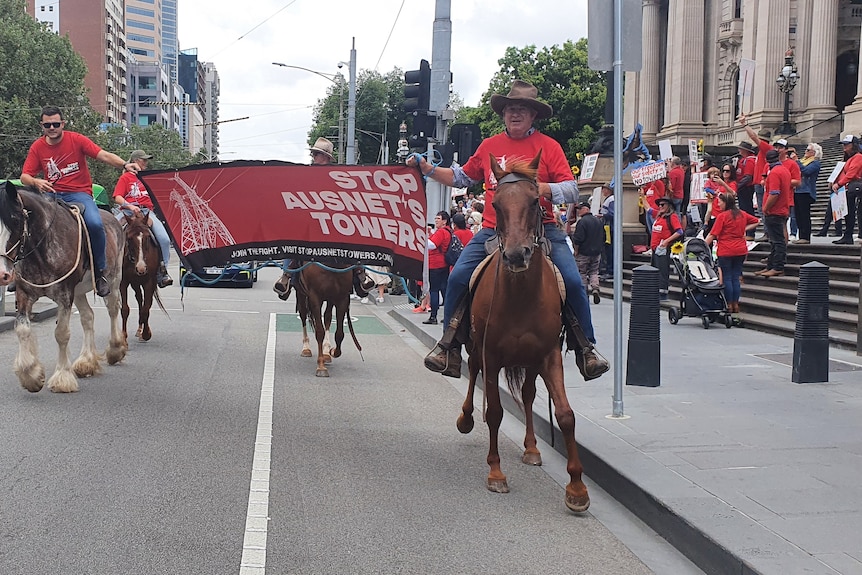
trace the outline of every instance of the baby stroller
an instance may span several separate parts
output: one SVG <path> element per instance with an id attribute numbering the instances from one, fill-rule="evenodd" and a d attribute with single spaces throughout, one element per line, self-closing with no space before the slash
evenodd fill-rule
<path id="1" fill-rule="evenodd" d="M 695 237 L 686 239 L 680 254 L 671 254 L 671 260 L 682 284 L 682 294 L 678 310 L 674 306 L 667 311 L 670 323 L 675 325 L 681 317 L 700 317 L 704 328 L 708 329 L 711 323 L 722 320 L 727 328 L 732 327 L 732 320 L 718 275 L 717 268 L 712 256 L 712 252 L 703 239 Z"/>

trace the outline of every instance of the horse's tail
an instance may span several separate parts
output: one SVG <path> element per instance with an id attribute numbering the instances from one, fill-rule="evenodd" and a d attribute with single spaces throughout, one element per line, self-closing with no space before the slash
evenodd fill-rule
<path id="1" fill-rule="evenodd" d="M 166 309 L 161 301 L 159 293 L 158 288 L 153 292 L 154 299 L 163 313 L 170 318 L 170 317 Z"/>
<path id="2" fill-rule="evenodd" d="M 361 354 L 362 348 L 358 341 L 353 328 L 353 323 L 350 319 L 349 305 L 348 304 L 347 317 L 347 322 L 349 331 L 352 338 L 357 349 Z"/>
<path id="3" fill-rule="evenodd" d="M 523 367 L 505 367 L 504 370 L 507 385 L 512 396 L 515 400 L 517 404 L 523 412 L 524 408 L 522 398 L 522 388 L 526 378 L 526 369 Z"/>

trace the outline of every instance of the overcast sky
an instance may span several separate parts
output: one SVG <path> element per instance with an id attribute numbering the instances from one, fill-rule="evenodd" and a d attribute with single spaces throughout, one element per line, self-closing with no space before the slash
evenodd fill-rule
<path id="1" fill-rule="evenodd" d="M 311 126 L 313 106 L 331 84 L 326 78 L 300 70 L 276 67 L 271 62 L 280 62 L 336 75 L 338 61 L 349 61 L 352 37 L 357 51 L 357 70 L 374 69 L 385 74 L 397 66 L 403 70 L 417 69 L 421 58 L 431 61 L 435 0 L 178 0 L 179 43 L 182 50 L 197 48 L 199 60 L 214 62 L 221 79 L 220 121 L 248 116 L 249 119 L 220 124 L 220 160 L 273 159 L 309 163 L 307 136 Z M 451 0 L 452 41 L 451 60 L 454 88 L 466 105 L 477 105 L 507 47 L 550 46 L 587 36 L 587 0 L 537 0 L 520 2 L 501 0 Z"/>

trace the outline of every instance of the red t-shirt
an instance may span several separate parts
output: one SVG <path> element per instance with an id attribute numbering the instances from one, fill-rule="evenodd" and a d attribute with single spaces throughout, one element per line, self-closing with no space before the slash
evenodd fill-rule
<path id="1" fill-rule="evenodd" d="M 717 184 L 714 190 L 714 194 L 712 204 L 712 217 L 717 217 L 722 211 L 720 203 L 720 194 L 728 192 L 723 186 L 719 188 Z M 737 181 L 725 182 L 733 191 L 735 194 L 737 191 Z"/>
<path id="2" fill-rule="evenodd" d="M 839 186 L 844 186 L 851 181 L 862 178 L 862 154 L 858 153 L 855 153 L 848 158 L 837 179 L 836 182 Z"/>
<path id="3" fill-rule="evenodd" d="M 473 238 L 473 232 L 469 229 L 463 229 L 453 228 L 454 234 L 458 237 L 462 244 L 462 245 L 466 246 L 469 241 Z"/>
<path id="4" fill-rule="evenodd" d="M 668 225 L 667 218 L 658 214 L 656 210 L 651 210 L 650 215 L 655 219 L 652 228 L 650 248 L 654 251 L 660 242 L 671 237 L 674 233 L 678 232 L 682 233 L 682 227 L 679 219 L 675 212 L 671 212 L 670 216 L 670 228 Z"/>
<path id="5" fill-rule="evenodd" d="M 776 149 L 771 144 L 761 139 L 758 144 L 758 152 L 755 167 L 754 184 L 759 185 L 763 183 L 763 178 L 769 168 L 765 156 L 768 151 Z"/>
<path id="6" fill-rule="evenodd" d="M 684 198 L 684 185 L 685 171 L 681 166 L 673 167 L 668 174 L 669 183 L 672 191 L 672 198 L 680 200 Z"/>
<path id="7" fill-rule="evenodd" d="M 63 137 L 57 145 L 49 145 L 44 137 L 38 139 L 30 147 L 22 172 L 33 177 L 43 174 L 45 179 L 50 182 L 57 192 L 83 192 L 92 195 L 92 180 L 85 157 L 95 158 L 101 150 L 99 146 L 83 135 L 69 131 L 63 131 Z"/>
<path id="8" fill-rule="evenodd" d="M 793 193 L 790 183 L 791 178 L 790 173 L 786 167 L 779 163 L 770 169 L 767 176 L 764 199 L 764 207 L 767 203 L 767 197 L 776 195 L 779 197 L 771 202 L 767 210 L 764 210 L 765 215 L 789 217 L 790 201 L 792 197 Z"/>
<path id="9" fill-rule="evenodd" d="M 496 214 L 492 204 L 497 181 L 491 170 L 489 156 L 493 155 L 505 170 L 506 163 L 518 160 L 531 161 L 541 149 L 542 153 L 536 181 L 544 183 L 558 183 L 573 180 L 571 169 L 561 147 L 557 141 L 535 130 L 533 133 L 523 139 L 513 139 L 504 132 L 483 140 L 476 151 L 462 167 L 467 176 L 473 180 L 485 182 L 485 206 L 482 216 L 482 227 L 489 228 L 496 228 Z M 540 204 L 544 210 L 544 223 L 554 223 L 553 206 L 549 200 L 542 196 Z"/>
<path id="10" fill-rule="evenodd" d="M 657 199 L 665 197 L 666 189 L 664 182 L 661 180 L 655 180 L 657 181 L 650 182 L 645 185 L 644 192 L 644 196 L 647 203 L 647 207 L 657 210 L 658 208 L 657 204 L 655 203 Z"/>
<path id="11" fill-rule="evenodd" d="M 742 157 L 738 163 L 737 168 L 737 177 L 740 181 L 746 175 L 751 177 L 751 185 L 758 183 L 755 173 L 757 157 L 751 154 L 750 156 Z"/>
<path id="12" fill-rule="evenodd" d="M 124 172 L 119 178 L 112 197 L 122 196 L 127 202 L 146 208 L 153 209 L 153 203 L 144 185 L 138 178 L 136 174 L 131 172 Z"/>
<path id="13" fill-rule="evenodd" d="M 716 218 L 710 232 L 717 240 L 717 256 L 724 257 L 746 255 L 748 251 L 745 239 L 747 225 L 759 223 L 758 218 L 738 209 L 736 218 L 732 211 L 721 212 Z"/>
<path id="14" fill-rule="evenodd" d="M 451 237 L 451 232 L 449 228 L 445 226 L 434 231 L 429 239 L 436 246 L 433 250 L 429 250 L 428 257 L 429 269 L 440 269 L 449 267 L 444 258 L 444 253 L 448 250 Z"/>

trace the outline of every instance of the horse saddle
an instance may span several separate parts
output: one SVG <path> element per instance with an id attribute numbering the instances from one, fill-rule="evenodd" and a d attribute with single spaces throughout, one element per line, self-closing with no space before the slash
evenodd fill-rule
<path id="1" fill-rule="evenodd" d="M 475 269 L 469 281 L 469 293 L 473 293 L 476 285 L 488 267 L 495 252 L 500 251 L 500 243 L 497 235 L 495 234 L 484 243 L 486 256 Z M 551 248 L 550 242 L 543 236 L 538 239 L 544 255 L 543 260 L 550 267 L 554 273 L 562 300 L 565 301 L 566 295 L 566 288 L 561 274 L 550 258 Z"/>

